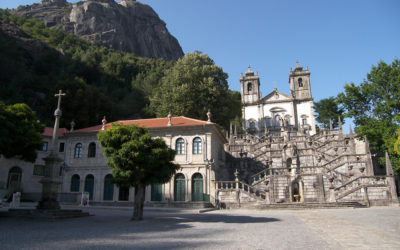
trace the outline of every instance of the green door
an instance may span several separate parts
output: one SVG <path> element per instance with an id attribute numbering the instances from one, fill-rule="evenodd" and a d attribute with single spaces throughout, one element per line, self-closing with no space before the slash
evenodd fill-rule
<path id="1" fill-rule="evenodd" d="M 103 200 L 107 201 L 111 201 L 113 200 L 114 186 L 111 182 L 112 178 L 112 176 L 113 175 L 109 174 L 105 177 L 104 182 L 104 193 Z"/>
<path id="2" fill-rule="evenodd" d="M 199 173 L 197 173 L 193 175 L 192 180 L 192 201 L 203 201 L 203 179 L 201 174 Z"/>
<path id="3" fill-rule="evenodd" d="M 174 200 L 177 201 L 185 201 L 185 178 L 183 174 L 178 174 L 175 176 L 174 191 Z"/>
<path id="4" fill-rule="evenodd" d="M 92 175 L 88 175 L 87 177 L 86 175 L 85 184 L 84 191 L 89 193 L 89 200 L 93 200 L 94 184 L 94 176 Z"/>
<path id="5" fill-rule="evenodd" d="M 151 187 L 151 201 L 161 201 L 162 199 L 162 184 L 152 184 Z"/>

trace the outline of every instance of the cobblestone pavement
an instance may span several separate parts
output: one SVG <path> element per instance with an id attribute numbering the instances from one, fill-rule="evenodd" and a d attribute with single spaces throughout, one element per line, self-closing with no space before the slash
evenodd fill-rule
<path id="1" fill-rule="evenodd" d="M 132 210 L 95 208 L 85 209 L 96 216 L 55 221 L 43 221 L 13 218 L 0 218 L 0 249 L 190 249 L 194 248 L 199 249 L 400 249 L 400 207 L 376 207 L 365 209 L 285 210 L 222 210 L 199 214 L 193 211 L 173 212 L 145 211 L 145 220 L 138 222 L 129 221 Z"/>

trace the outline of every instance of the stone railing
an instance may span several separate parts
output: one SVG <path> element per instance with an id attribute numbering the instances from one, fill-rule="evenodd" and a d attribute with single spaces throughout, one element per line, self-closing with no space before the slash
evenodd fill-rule
<path id="1" fill-rule="evenodd" d="M 385 176 L 360 176 L 340 186 L 335 188 L 335 195 L 337 200 L 345 197 L 361 189 L 361 188 L 370 187 L 384 187 L 388 186 L 388 184 Z"/>
<path id="2" fill-rule="evenodd" d="M 266 198 L 265 193 L 261 191 L 260 191 L 256 188 L 249 185 L 243 182 L 239 181 L 219 181 L 217 182 L 216 183 L 216 191 L 240 191 L 245 193 L 249 195 L 254 198 L 259 199 L 265 200 Z"/>

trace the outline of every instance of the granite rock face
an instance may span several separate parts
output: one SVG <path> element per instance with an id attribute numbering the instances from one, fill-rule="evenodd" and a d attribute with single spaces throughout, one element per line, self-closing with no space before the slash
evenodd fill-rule
<path id="1" fill-rule="evenodd" d="M 44 22 L 47 27 L 59 28 L 67 32 L 78 36 L 93 43 L 99 41 L 107 47 L 133 53 L 138 56 L 152 58 L 162 58 L 166 60 L 176 60 L 184 55 L 181 47 L 176 39 L 168 31 L 164 22 L 160 19 L 155 11 L 149 6 L 133 0 L 122 0 L 118 3 L 113 0 L 91 0 L 83 1 L 71 4 L 64 0 L 43 0 L 39 3 L 27 6 L 21 6 L 12 11 L 13 14 L 29 18 L 35 18 Z"/>

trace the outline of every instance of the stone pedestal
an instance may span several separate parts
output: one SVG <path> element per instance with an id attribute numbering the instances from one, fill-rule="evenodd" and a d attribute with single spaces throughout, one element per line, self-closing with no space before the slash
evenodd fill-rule
<path id="1" fill-rule="evenodd" d="M 58 203 L 57 198 L 59 187 L 60 183 L 61 185 L 61 180 L 59 175 L 60 171 L 60 167 L 62 160 L 52 151 L 48 157 L 44 158 L 45 164 L 45 177 L 40 181 L 42 185 L 42 197 L 36 209 L 45 210 L 55 210 L 60 209 L 59 201 Z"/>

